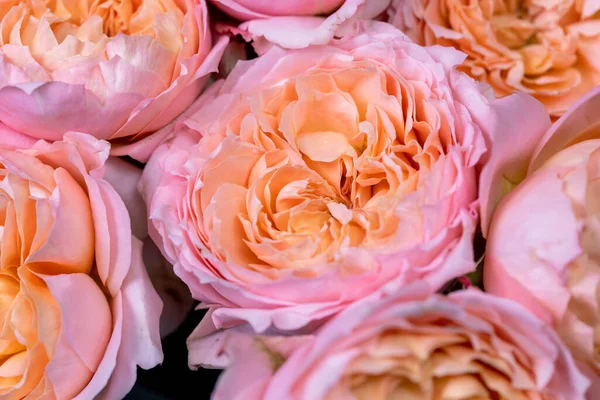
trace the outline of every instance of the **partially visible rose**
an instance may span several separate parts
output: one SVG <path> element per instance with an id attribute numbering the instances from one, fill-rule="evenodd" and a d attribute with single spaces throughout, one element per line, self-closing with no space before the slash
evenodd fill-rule
<path id="1" fill-rule="evenodd" d="M 56 399 L 116 399 L 124 397 L 134 384 L 137 367 L 152 368 L 163 360 L 158 327 L 162 304 L 151 284 L 142 261 L 142 243 L 133 236 L 127 209 L 118 194 L 103 177 L 110 147 L 108 143 L 84 134 L 68 133 L 63 140 L 51 144 L 40 140 L 29 149 L 8 150 L 0 146 L 0 283 L 2 289 L 0 299 L 0 345 L 2 380 L 0 397 L 10 399 L 33 398 Z"/>
<path id="2" fill-rule="evenodd" d="M 572 357 L 555 332 L 519 305 L 511 301 L 494 297 L 475 290 L 453 292 L 450 296 L 415 294 L 409 296 L 394 296 L 384 301 L 358 304 L 331 320 L 313 336 L 293 337 L 256 337 L 238 336 L 228 350 L 232 353 L 233 363 L 221 376 L 212 396 L 212 400 L 301 400 L 342 399 L 372 400 L 385 399 L 519 399 L 574 400 L 583 399 L 588 385 L 586 378 L 578 371 Z"/>
<path id="3" fill-rule="evenodd" d="M 546 321 L 553 324 L 578 359 L 582 360 L 600 375 L 600 258 L 597 245 L 600 232 L 600 129 L 597 108 L 600 90 L 596 90 L 556 124 L 542 143 L 532 164 L 529 176 L 504 199 L 493 216 L 488 238 L 484 272 L 484 286 L 489 292 L 516 300 L 525 305 Z M 600 376 L 596 376 L 595 380 L 600 384 Z M 551 156 L 553 150 L 559 152 Z"/>
<path id="4" fill-rule="evenodd" d="M 310 45 L 323 45 L 328 43 L 335 37 L 339 37 L 349 30 L 353 23 L 361 19 L 370 20 L 382 15 L 390 3 L 390 0 L 333 0 L 319 1 L 313 0 L 301 1 L 287 0 L 283 1 L 245 0 L 212 0 L 215 5 L 232 16 L 245 21 L 238 27 L 228 27 L 233 33 L 242 35 L 248 40 L 252 40 L 254 47 L 259 54 L 263 54 L 273 45 L 290 49 L 304 48 Z"/>
<path id="5" fill-rule="evenodd" d="M 464 2 L 457 0 L 394 0 L 388 12 L 390 22 L 401 29 L 416 42 L 425 45 L 437 44 L 455 47 L 469 55 L 460 68 L 474 78 L 489 83 L 498 96 L 508 95 L 516 90 L 531 94 L 544 103 L 553 116 L 558 117 L 587 92 L 600 83 L 600 20 L 598 16 L 599 4 L 594 0 L 572 1 L 562 0 L 549 2 L 540 0 L 526 1 L 490 1 Z"/>
<path id="6" fill-rule="evenodd" d="M 9 127 L 38 139 L 60 140 L 67 131 L 81 131 L 112 142 L 114 154 L 127 154 L 144 161 L 159 141 L 153 139 L 152 134 L 169 123 L 189 106 L 200 93 L 210 73 L 216 69 L 227 40 L 222 38 L 213 49 L 205 0 L 156 0 L 101 2 L 91 0 L 50 2 L 41 0 L 21 1 L 9 0 L 2 3 L 0 18 L 3 33 L 0 37 L 0 120 Z"/>
<path id="7" fill-rule="evenodd" d="M 258 333 L 269 329 L 296 330 L 330 317 L 360 298 L 378 296 L 384 286 L 400 289 L 410 281 L 425 280 L 434 292 L 449 280 L 474 269 L 471 242 L 477 218 L 477 171 L 491 136 L 508 139 L 521 132 L 503 120 L 510 117 L 513 122 L 548 120 L 544 108 L 530 96 L 516 95 L 498 101 L 486 98 L 474 80 L 453 69 L 464 57 L 451 48 L 421 48 L 388 24 L 367 21 L 357 27 L 357 34 L 324 46 L 292 51 L 274 48 L 258 59 L 239 63 L 226 80 L 215 83 L 197 102 L 195 113 L 171 126 L 172 139 L 157 149 L 145 169 L 140 186 L 147 203 L 151 226 L 149 232 L 197 300 L 220 307 L 209 314 L 215 329 L 248 322 Z"/>
<path id="8" fill-rule="evenodd" d="M 281 16 L 311 16 L 326 15 L 332 13 L 348 0 L 305 0 L 301 1 L 293 0 L 282 0 L 278 1 L 264 0 L 212 0 L 213 4 L 228 14 L 240 20 L 248 20 Z"/>

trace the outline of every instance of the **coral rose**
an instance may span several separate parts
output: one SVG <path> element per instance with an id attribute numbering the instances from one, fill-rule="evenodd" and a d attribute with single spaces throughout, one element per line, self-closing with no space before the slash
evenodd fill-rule
<path id="1" fill-rule="evenodd" d="M 419 43 L 426 45 L 438 44 L 455 47 L 469 55 L 461 68 L 476 79 L 489 83 L 500 97 L 516 90 L 530 93 L 544 103 L 553 116 L 560 116 L 586 92 L 600 83 L 600 20 L 597 15 L 600 5 L 592 0 L 573 1 L 569 0 L 549 1 L 491 1 L 462 2 L 457 0 L 393 0 L 389 13 L 389 21 Z"/>
<path id="2" fill-rule="evenodd" d="M 151 134 L 169 123 L 190 105 L 199 94 L 210 72 L 215 70 L 227 39 L 220 40 L 211 53 L 211 37 L 208 25 L 208 14 L 204 0 L 76 1 L 11 0 L 2 2 L 0 9 L 0 110 L 0 120 L 10 127 L 38 139 L 61 140 L 64 133 L 71 131 L 85 132 L 119 145 L 113 149 L 117 154 L 129 154 L 144 161 L 158 142 Z"/>
<path id="3" fill-rule="evenodd" d="M 355 34 L 326 45 L 300 50 L 273 49 L 253 61 L 240 62 L 226 80 L 215 83 L 199 100 L 197 112 L 174 126 L 172 140 L 158 148 L 146 166 L 140 185 L 147 204 L 151 226 L 150 233 L 197 300 L 222 306 L 209 315 L 218 329 L 247 321 L 258 333 L 270 327 L 294 331 L 332 315 L 358 299 L 378 295 L 385 285 L 400 290 L 406 283 L 423 278 L 434 292 L 447 281 L 474 268 L 471 242 L 476 220 L 477 193 L 476 168 L 486 149 L 486 131 L 503 136 L 498 122 L 507 112 L 515 121 L 547 115 L 534 98 L 518 95 L 491 102 L 482 95 L 474 80 L 452 68 L 464 58 L 451 48 L 421 48 L 388 24 L 370 21 L 359 25 Z M 480 125 L 471 114 L 482 116 Z"/>
<path id="4" fill-rule="evenodd" d="M 541 145 L 528 177 L 502 201 L 493 216 L 488 238 L 484 275 L 486 291 L 521 302 L 546 321 L 554 324 L 563 339 L 570 347 L 577 358 L 587 363 L 596 374 L 600 374 L 600 260 L 597 243 L 600 233 L 600 135 L 598 109 L 600 90 L 596 89 L 557 123 Z M 600 376 L 595 376 L 595 382 L 600 385 Z"/>
<path id="5" fill-rule="evenodd" d="M 0 327 L 1 377 L 0 398 L 11 399 L 31 398 L 60 399 L 115 399 L 124 397 L 134 384 L 137 366 L 150 369 L 162 360 L 159 330 L 159 320 L 162 304 L 151 284 L 142 261 L 142 243 L 132 236 L 129 217 L 124 204 L 114 189 L 102 178 L 110 145 L 85 134 L 68 133 L 64 140 L 51 144 L 41 141 L 28 150 L 0 150 L 0 312 L 2 316 Z"/>
<path id="6" fill-rule="evenodd" d="M 223 373 L 213 394 L 213 400 L 293 400 L 348 399 L 367 400 L 390 399 L 523 399 L 583 400 L 588 381 L 577 369 L 571 356 L 554 331 L 517 304 L 473 290 L 452 293 L 448 298 L 439 295 L 404 298 L 396 296 L 378 303 L 359 304 L 334 318 L 312 337 L 238 337 L 229 349 L 235 362 Z"/>

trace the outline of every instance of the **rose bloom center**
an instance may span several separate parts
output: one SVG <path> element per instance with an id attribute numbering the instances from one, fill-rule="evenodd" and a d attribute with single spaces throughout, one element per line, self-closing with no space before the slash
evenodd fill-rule
<path id="1" fill-rule="evenodd" d="M 189 190 L 193 193 L 190 211 L 198 229 L 198 238 L 222 261 L 232 262 L 275 279 L 290 270 L 298 276 L 314 276 L 322 271 L 313 270 L 314 266 L 338 265 L 347 248 L 384 248 L 391 252 L 406 244 L 397 232 L 401 222 L 396 209 L 404 198 L 414 192 L 439 159 L 443 158 L 455 140 L 445 101 L 437 101 L 440 95 L 430 88 L 404 80 L 380 65 L 369 61 L 356 61 L 344 70 L 315 69 L 251 97 L 240 96 L 240 102 L 226 112 L 227 124 L 212 124 L 200 145 L 201 151 L 212 152 Z M 358 263 L 342 263 L 351 270 Z"/>
<path id="2" fill-rule="evenodd" d="M 82 41 L 100 42 L 103 37 L 112 37 L 120 33 L 128 35 L 143 35 L 156 36 L 155 19 L 157 15 L 164 15 L 157 21 L 161 25 L 167 22 L 181 27 L 184 10 L 176 0 L 39 0 L 17 1 L 4 1 L 0 8 L 0 19 L 2 23 L 2 44 L 28 45 L 34 54 L 36 47 L 43 47 L 42 38 L 52 33 L 58 43 L 62 43 L 70 35 Z"/>
<path id="3" fill-rule="evenodd" d="M 521 400 L 547 398 L 534 391 L 515 388 L 513 382 L 518 379 L 529 388 L 535 388 L 534 378 L 531 374 L 528 360 L 517 348 L 500 338 L 493 338 L 488 334 L 476 334 L 454 324 L 452 333 L 448 331 L 447 321 L 433 321 L 427 327 L 430 331 L 389 330 L 378 336 L 367 340 L 345 351 L 354 351 L 358 354 L 348 365 L 337 383 L 328 393 L 326 399 L 331 400 L 348 397 L 349 392 L 356 400 L 383 399 L 454 399 L 461 400 L 478 399 Z M 505 347 L 513 351 L 514 358 L 505 359 L 497 347 Z"/>

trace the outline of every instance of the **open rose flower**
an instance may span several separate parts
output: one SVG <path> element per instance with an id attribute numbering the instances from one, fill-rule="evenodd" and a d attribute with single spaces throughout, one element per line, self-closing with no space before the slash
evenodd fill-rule
<path id="1" fill-rule="evenodd" d="M 577 358 L 587 363 L 596 374 L 600 375 L 600 256 L 598 249 L 600 234 L 600 118 L 597 111 L 600 100 L 600 90 L 596 89 L 560 120 L 549 133 L 533 161 L 530 175 L 503 200 L 493 216 L 488 238 L 484 275 L 486 291 L 521 302 L 546 321 L 554 324 L 563 339 L 570 347 Z M 600 385 L 600 376 L 594 379 Z"/>
<path id="2" fill-rule="evenodd" d="M 573 1 L 569 0 L 547 1 L 540 0 L 524 1 L 495 1 L 489 0 L 470 2 L 455 0 L 393 0 L 389 13 L 390 22 L 401 29 L 414 40 L 423 45 L 438 44 L 455 47 L 469 55 L 461 68 L 476 79 L 489 83 L 499 97 L 517 90 L 531 94 L 544 103 L 553 116 L 560 116 L 586 92 L 600 83 L 600 20 L 597 16 L 600 4 L 592 0 Z"/>
<path id="3" fill-rule="evenodd" d="M 238 337 L 229 350 L 234 360 L 232 366 L 223 373 L 213 394 L 213 400 L 299 400 L 352 399 L 361 400 L 406 399 L 484 399 L 583 400 L 588 383 L 575 366 L 573 359 L 554 331 L 517 304 L 473 290 L 452 293 L 449 297 L 440 296 L 405 298 L 397 296 L 378 303 L 362 304 L 347 310 L 328 323 L 312 337 Z"/>
<path id="4" fill-rule="evenodd" d="M 293 49 L 303 48 L 313 44 L 326 44 L 335 36 L 347 29 L 356 21 L 361 19 L 370 20 L 382 15 L 389 5 L 391 0 L 305 0 L 301 1 L 293 0 L 274 1 L 256 0 L 213 0 L 212 3 L 228 14 L 240 20 L 247 21 L 238 27 L 226 27 L 226 29 L 241 35 L 248 40 L 252 40 L 255 48 L 260 55 L 273 45 Z"/>
<path id="5" fill-rule="evenodd" d="M 116 399 L 124 397 L 134 384 L 137 366 L 150 369 L 162 360 L 159 330 L 159 320 L 162 304 L 151 284 L 142 261 L 142 243 L 133 237 L 127 210 L 117 192 L 103 179 L 109 144 L 84 134 L 68 133 L 63 140 L 51 144 L 41 140 L 28 150 L 8 150 L 0 148 L 0 309 L 1 398 L 9 399 L 37 398 L 52 399 Z"/>
<path id="6" fill-rule="evenodd" d="M 284 50 L 276 47 L 257 59 L 239 64 L 225 81 L 216 82 L 199 100 L 199 111 L 174 126 L 172 140 L 158 148 L 145 168 L 140 187 L 147 203 L 151 227 L 150 233 L 198 301 L 222 306 L 209 315 L 216 328 L 248 322 L 258 333 L 269 328 L 296 330 L 333 315 L 358 299 L 378 295 L 385 285 L 400 289 L 408 282 L 425 279 L 433 292 L 447 281 L 473 269 L 471 242 L 476 221 L 477 190 L 476 167 L 486 149 L 484 130 L 498 135 L 520 133 L 509 124 L 497 124 L 507 113 L 514 120 L 548 118 L 543 108 L 531 97 L 520 95 L 489 102 L 470 77 L 452 70 L 464 57 L 451 48 L 423 48 L 411 42 L 401 32 L 385 23 L 363 22 L 355 34 L 328 45 L 299 50 Z M 487 116 L 480 125 L 473 116 Z"/>
<path id="7" fill-rule="evenodd" d="M 0 120 L 9 127 L 38 139 L 61 140 L 64 133 L 71 131 L 87 132 L 98 138 L 112 141 L 115 154 L 128 154 L 144 161 L 159 141 L 150 135 L 169 123 L 190 105 L 200 93 L 210 72 L 215 71 L 227 40 L 220 40 L 212 50 L 205 0 L 168 0 L 114 1 L 70 0 L 56 1 L 32 0 L 28 1 L 6 0 L 0 9 Z"/>

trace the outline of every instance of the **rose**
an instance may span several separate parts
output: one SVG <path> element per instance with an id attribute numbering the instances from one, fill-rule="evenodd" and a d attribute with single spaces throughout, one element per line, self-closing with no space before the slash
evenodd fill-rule
<path id="1" fill-rule="evenodd" d="M 228 349 L 234 360 L 232 366 L 219 378 L 212 400 L 339 399 L 441 398 L 446 399 L 498 398 L 507 399 L 583 399 L 588 383 L 576 367 L 570 354 L 555 332 L 516 303 L 474 290 L 453 293 L 449 296 L 414 294 L 410 297 L 394 296 L 384 301 L 357 305 L 343 312 L 324 326 L 314 336 L 294 337 L 236 337 Z"/>
<path id="2" fill-rule="evenodd" d="M 213 4 L 228 14 L 240 20 L 247 20 L 272 17 L 277 16 L 313 16 L 330 14 L 343 4 L 346 0 L 327 0 L 323 1 L 311 0 L 299 2 L 294 0 L 286 0 L 277 2 L 261 0 L 212 0 Z"/>
<path id="3" fill-rule="evenodd" d="M 578 359 L 584 361 L 598 374 L 600 370 L 597 351 L 600 340 L 596 332 L 600 327 L 600 300 L 598 296 L 600 268 L 596 244 L 599 232 L 598 193 L 597 183 L 600 164 L 600 119 L 597 112 L 600 90 L 596 89 L 560 119 L 547 134 L 532 162 L 528 177 L 503 200 L 493 216 L 488 238 L 484 272 L 484 285 L 489 292 L 521 302 L 546 321 L 553 324 Z M 595 382 L 600 384 L 600 378 L 595 376 Z"/>
<path id="4" fill-rule="evenodd" d="M 48 2 L 40 0 L 22 1 L 4 1 L 0 16 L 3 32 L 0 42 L 0 120 L 11 128 L 38 139 L 61 140 L 64 133 L 71 131 L 85 132 L 114 143 L 114 154 L 129 154 L 144 161 L 160 140 L 151 134 L 170 122 L 189 106 L 199 94 L 210 72 L 215 71 L 227 40 L 220 40 L 211 51 L 211 37 L 208 25 L 208 14 L 204 0 L 154 0 L 110 2 L 85 0 L 77 1 Z"/>
<path id="5" fill-rule="evenodd" d="M 498 96 L 506 95 L 516 90 L 532 94 L 544 103 L 553 116 L 560 116 L 586 92 L 600 83 L 600 60 L 597 55 L 600 43 L 600 22 L 595 15 L 600 6 L 592 0 L 547 2 L 535 0 L 526 2 L 486 1 L 472 3 L 455 0 L 394 0 L 388 12 L 390 22 L 401 29 L 416 42 L 425 45 L 438 44 L 455 47 L 469 55 L 461 69 L 475 78 L 490 84 Z"/>
<path id="6" fill-rule="evenodd" d="M 409 41 L 402 33 L 385 23 L 365 22 L 357 27 L 357 33 L 328 45 L 293 51 L 274 48 L 260 58 L 239 64 L 225 81 L 218 81 L 199 99 L 195 113 L 171 127 L 172 140 L 158 148 L 145 168 L 140 186 L 149 209 L 150 234 L 198 301 L 224 306 L 211 312 L 211 323 L 219 329 L 248 321 L 258 333 L 270 328 L 293 330 L 311 326 L 361 298 L 379 295 L 384 285 L 400 289 L 413 280 L 426 280 L 434 292 L 447 281 L 473 269 L 471 242 L 475 223 L 477 198 L 476 170 L 490 136 L 505 137 L 521 133 L 503 120 L 508 116 L 514 121 L 549 119 L 543 108 L 529 96 L 515 95 L 495 102 L 484 98 L 474 80 L 452 69 L 462 61 L 462 55 L 449 48 L 423 48 Z"/>
<path id="7" fill-rule="evenodd" d="M 266 52 L 273 44 L 283 48 L 296 49 L 316 44 L 326 44 L 340 32 L 345 30 L 356 21 L 361 19 L 368 20 L 373 19 L 382 14 L 390 4 L 390 0 L 353 0 L 299 1 L 289 0 L 276 2 L 259 0 L 212 0 L 216 6 L 235 18 L 247 21 L 238 27 L 233 27 L 217 23 L 217 28 L 231 31 L 236 34 L 240 34 L 248 41 L 252 40 L 255 50 L 260 54 Z"/>
<path id="8" fill-rule="evenodd" d="M 134 384 L 137 366 L 149 369 L 162 361 L 158 319 L 163 305 L 151 285 L 142 261 L 142 243 L 132 235 L 128 213 L 117 192 L 103 179 L 109 144 L 84 134 L 68 133 L 63 140 L 52 144 L 42 141 L 25 150 L 0 150 L 0 282 L 2 286 L 0 336 L 3 384 L 0 396 L 10 398 L 89 399 L 93 398 L 114 399 L 124 397 Z"/>

